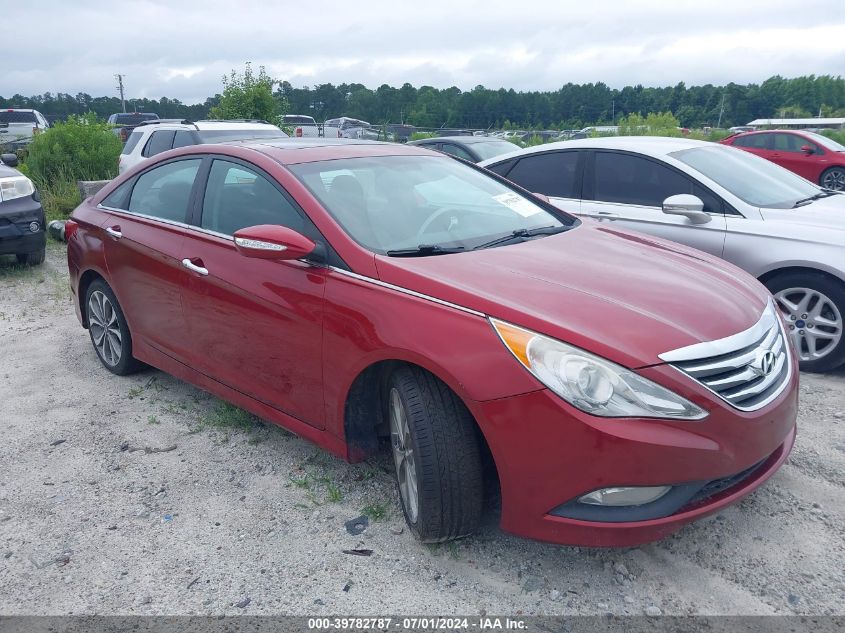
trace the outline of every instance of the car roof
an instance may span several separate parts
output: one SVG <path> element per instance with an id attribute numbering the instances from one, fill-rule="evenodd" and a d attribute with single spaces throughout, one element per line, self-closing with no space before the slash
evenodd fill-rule
<path id="1" fill-rule="evenodd" d="M 576 149 L 610 149 L 637 152 L 654 156 L 664 156 L 673 152 L 698 147 L 710 147 L 717 144 L 705 141 L 701 141 L 679 137 L 622 136 L 589 138 L 555 142 L 523 149 L 498 156 L 481 162 L 482 166 L 498 163 L 516 156 L 520 156 L 557 150 Z"/>
<path id="2" fill-rule="evenodd" d="M 393 143 L 352 139 L 312 138 L 282 138 L 263 140 L 251 140 L 231 142 L 220 144 L 249 148 L 260 152 L 285 165 L 327 160 L 397 155 L 419 155 L 443 157 L 441 153 L 419 147 Z M 204 145 L 204 150 L 209 152 L 210 146 Z"/>

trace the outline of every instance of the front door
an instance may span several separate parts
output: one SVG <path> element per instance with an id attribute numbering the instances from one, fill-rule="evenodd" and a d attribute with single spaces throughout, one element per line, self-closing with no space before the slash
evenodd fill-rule
<path id="1" fill-rule="evenodd" d="M 268 176 L 253 166 L 233 159 L 213 159 L 202 197 L 200 219 L 184 242 L 180 257 L 191 277 L 183 300 L 185 317 L 195 353 L 190 363 L 192 367 L 216 380 L 318 428 L 324 428 L 321 350 L 325 270 L 301 261 L 277 261 L 249 258 L 240 254 L 233 243 L 232 234 L 243 227 L 266 224 L 283 225 L 310 236 L 316 230 L 291 198 Z"/>
<path id="2" fill-rule="evenodd" d="M 775 133 L 772 151 L 770 160 L 813 182 L 818 183 L 820 168 L 820 156 L 825 153 L 818 145 L 809 140 L 795 134 Z M 809 153 L 802 150 L 802 147 L 810 147 L 813 151 Z"/>
<path id="3" fill-rule="evenodd" d="M 586 164 L 580 214 L 616 227 L 638 231 L 687 245 L 720 257 L 723 253 L 726 225 L 723 203 L 720 198 L 679 171 L 652 158 L 624 152 L 596 151 Z M 694 225 L 687 217 L 667 214 L 662 211 L 663 201 L 670 196 L 683 193 L 697 195 L 704 203 L 704 211 L 710 215 L 710 222 Z"/>

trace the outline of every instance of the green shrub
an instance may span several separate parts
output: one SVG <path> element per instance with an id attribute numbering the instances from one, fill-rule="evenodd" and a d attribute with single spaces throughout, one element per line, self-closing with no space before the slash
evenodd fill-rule
<path id="1" fill-rule="evenodd" d="M 409 141 L 421 140 L 423 139 L 432 138 L 436 135 L 434 133 L 426 132 L 414 132 L 409 136 Z"/>
<path id="2" fill-rule="evenodd" d="M 822 130 L 821 134 L 845 146 L 845 130 Z"/>
<path id="3" fill-rule="evenodd" d="M 100 180 L 111 179 L 117 175 L 118 159 L 123 145 L 106 123 L 100 121 L 92 112 L 78 117 L 70 117 L 67 122 L 59 123 L 35 137 L 28 147 L 25 165 L 26 173 L 41 191 L 64 186 L 58 183 L 74 182 L 78 180 Z"/>

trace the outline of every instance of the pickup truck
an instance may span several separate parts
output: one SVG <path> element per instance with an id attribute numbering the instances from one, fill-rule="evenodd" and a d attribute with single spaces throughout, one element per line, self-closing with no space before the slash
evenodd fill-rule
<path id="1" fill-rule="evenodd" d="M 147 112 L 135 112 L 131 113 L 117 113 L 109 115 L 107 123 L 113 125 L 115 134 L 117 134 L 121 141 L 125 143 L 132 131 L 140 124 L 145 121 L 158 120 L 159 116 L 155 113 Z"/>
<path id="2" fill-rule="evenodd" d="M 6 109 L 0 111 L 0 146 L 4 146 L 10 149 L 16 149 L 31 142 L 34 136 L 48 128 L 49 124 L 44 116 L 36 110 L 28 109 Z"/>
<path id="3" fill-rule="evenodd" d="M 281 127 L 287 131 L 289 130 L 290 135 L 297 138 L 306 137 L 316 137 L 320 136 L 319 130 L 318 126 L 313 117 L 305 115 L 283 115 L 281 123 Z"/>

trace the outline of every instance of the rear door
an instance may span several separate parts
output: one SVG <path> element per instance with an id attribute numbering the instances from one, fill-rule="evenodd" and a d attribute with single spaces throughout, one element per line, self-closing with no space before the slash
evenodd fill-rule
<path id="1" fill-rule="evenodd" d="M 590 153 L 585 165 L 583 191 L 580 213 L 595 220 L 612 222 L 615 226 L 653 235 L 681 243 L 721 257 L 724 246 L 726 225 L 724 201 L 682 172 L 653 158 L 627 152 L 595 151 Z M 665 214 L 662 209 L 663 200 L 675 194 L 690 194 L 698 196 L 704 203 L 704 209 L 711 217 L 710 223 L 694 224 L 684 216 Z"/>
<path id="2" fill-rule="evenodd" d="M 237 251 L 232 238 L 234 232 L 244 227 L 265 224 L 283 225 L 323 242 L 316 229 L 286 191 L 268 175 L 250 163 L 223 157 L 213 159 L 202 195 L 198 200 L 194 224 L 183 246 L 180 258 L 192 272 L 183 303 L 189 334 L 197 352 L 189 361 L 192 367 L 218 381 L 318 428 L 324 428 L 321 349 L 325 270 L 303 261 L 276 261 L 244 257 Z"/>
<path id="3" fill-rule="evenodd" d="M 147 170 L 110 195 L 99 207 L 109 214 L 102 226 L 106 264 L 109 272 L 109 281 L 124 311 L 136 344 L 146 344 L 183 362 L 188 355 L 189 342 L 186 337 L 181 301 L 182 290 L 189 281 L 188 273 L 179 260 L 181 245 L 185 235 L 187 216 L 202 158 L 172 160 Z"/>

